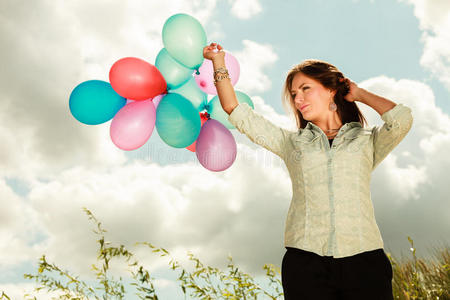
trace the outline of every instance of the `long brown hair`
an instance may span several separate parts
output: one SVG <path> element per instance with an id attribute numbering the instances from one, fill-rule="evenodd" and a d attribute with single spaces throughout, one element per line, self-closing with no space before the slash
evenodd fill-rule
<path id="1" fill-rule="evenodd" d="M 347 101 L 344 97 L 349 91 L 349 87 L 348 83 L 344 81 L 339 80 L 345 76 L 336 67 L 331 64 L 321 60 L 315 59 L 307 59 L 301 63 L 292 67 L 288 72 L 283 88 L 282 95 L 282 103 L 284 108 L 288 114 L 293 112 L 295 117 L 297 126 L 299 129 L 305 127 L 308 121 L 303 118 L 301 112 L 295 107 L 294 100 L 291 94 L 292 82 L 295 75 L 299 72 L 321 83 L 326 88 L 336 92 L 334 97 L 334 101 L 337 106 L 337 113 L 343 124 L 351 122 L 359 122 L 362 126 L 367 125 L 367 121 L 359 109 L 356 103 Z"/>

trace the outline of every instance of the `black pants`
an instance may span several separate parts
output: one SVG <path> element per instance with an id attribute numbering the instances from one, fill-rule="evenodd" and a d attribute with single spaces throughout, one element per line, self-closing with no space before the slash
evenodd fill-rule
<path id="1" fill-rule="evenodd" d="M 344 300 L 393 300 L 392 287 L 393 270 L 389 260 L 382 248 L 357 254 L 352 256 L 340 258 L 334 258 L 331 256 L 321 256 L 315 253 L 295 248 L 286 247 L 287 250 L 282 261 L 282 282 L 285 300 L 322 300 L 320 299 L 329 300 L 335 299 Z"/>

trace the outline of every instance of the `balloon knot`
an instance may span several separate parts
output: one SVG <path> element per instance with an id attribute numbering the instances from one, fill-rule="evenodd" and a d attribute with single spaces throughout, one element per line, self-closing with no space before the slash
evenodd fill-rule
<path id="1" fill-rule="evenodd" d="M 210 119 L 210 114 L 206 112 L 202 112 L 204 113 L 201 113 L 201 119 L 207 120 L 206 121 Z"/>
<path id="2" fill-rule="evenodd" d="M 196 75 L 199 75 L 200 73 L 198 69 L 196 69 Z"/>

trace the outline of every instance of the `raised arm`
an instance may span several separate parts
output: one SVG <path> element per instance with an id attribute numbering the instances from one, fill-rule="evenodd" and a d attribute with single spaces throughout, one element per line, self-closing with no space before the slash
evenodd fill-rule
<path id="1" fill-rule="evenodd" d="M 286 143 L 291 132 L 274 124 L 255 111 L 246 103 L 243 102 L 238 104 L 228 117 L 228 121 L 236 127 L 239 132 L 244 133 L 253 142 L 263 147 L 277 155 L 284 160 L 285 158 L 285 153 Z"/>
<path id="2" fill-rule="evenodd" d="M 229 78 L 225 78 L 217 82 L 216 87 L 217 93 L 222 107 L 224 111 L 230 114 L 233 109 L 238 105 L 238 101 L 233 87 Z M 215 43 L 211 43 L 209 46 L 204 47 L 203 52 L 203 56 L 207 59 L 211 60 L 213 64 L 214 71 L 222 67 L 226 67 L 224 58 L 225 54 L 222 50 L 223 48 L 219 45 Z M 216 45 L 217 45 L 218 52 L 214 52 Z"/>
<path id="3" fill-rule="evenodd" d="M 358 97 L 360 101 L 372 107 L 380 114 L 384 124 L 381 126 L 376 126 L 372 129 L 373 139 L 373 146 L 374 150 L 373 157 L 373 163 L 372 170 L 374 170 L 378 165 L 403 139 L 407 134 L 412 126 L 413 120 L 412 112 L 410 108 L 403 104 L 397 104 L 385 98 L 378 96 L 361 88 L 361 92 Z"/>
<path id="4" fill-rule="evenodd" d="M 218 96 L 222 107 L 225 112 L 229 114 L 228 119 L 232 125 L 236 127 L 239 132 L 246 134 L 251 141 L 263 147 L 284 159 L 285 155 L 285 145 L 289 132 L 288 130 L 279 127 L 274 124 L 265 118 L 260 114 L 256 113 L 247 103 L 239 103 L 230 79 L 225 78 L 217 82 L 216 87 Z M 205 58 L 210 57 L 213 63 L 214 71 L 221 67 L 226 67 L 223 52 L 212 53 L 203 51 Z M 218 45 L 220 51 L 222 47 Z M 213 42 L 210 47 L 213 47 Z"/>

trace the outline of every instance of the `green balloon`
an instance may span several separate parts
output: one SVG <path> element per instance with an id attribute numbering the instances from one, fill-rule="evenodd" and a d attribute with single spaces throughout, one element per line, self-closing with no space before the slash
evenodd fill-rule
<path id="1" fill-rule="evenodd" d="M 194 77 L 192 75 L 191 78 L 178 88 L 175 89 L 171 89 L 167 92 L 171 93 L 175 93 L 179 94 L 183 96 L 191 102 L 196 110 L 200 112 L 204 110 L 207 103 L 207 94 L 200 89 L 197 84 Z"/>
<path id="2" fill-rule="evenodd" d="M 176 87 L 180 86 L 191 78 L 194 70 L 186 67 L 175 60 L 168 52 L 165 48 L 162 48 L 158 54 L 155 61 L 155 65 L 161 73 L 166 81 L 168 89 L 176 88 Z"/>
<path id="3" fill-rule="evenodd" d="M 198 20 L 187 14 L 180 13 L 173 15 L 167 19 L 163 27 L 162 34 L 163 42 L 164 46 L 173 58 L 188 68 L 197 69 L 202 65 L 204 59 L 203 56 L 203 49 L 207 44 L 206 34 L 202 26 Z"/>
<path id="4" fill-rule="evenodd" d="M 111 120 L 116 114 L 126 103 L 126 99 L 118 94 L 112 87 L 110 83 L 100 80 L 89 80 L 81 83 L 75 87 L 71 93 L 69 100 L 69 107 L 72 114 L 77 120 L 85 124 L 92 125 L 98 125 Z"/>
<path id="5" fill-rule="evenodd" d="M 214 119 L 222 123 L 226 128 L 231 129 L 235 129 L 235 125 L 234 127 L 228 120 L 228 116 L 229 116 L 223 109 L 221 105 L 220 100 L 218 96 L 214 96 L 208 103 L 207 107 L 207 111 L 212 119 Z M 247 103 L 253 109 L 254 109 L 254 105 L 252 101 L 249 96 L 244 93 L 239 91 L 235 91 L 236 96 L 239 103 Z"/>
<path id="6" fill-rule="evenodd" d="M 201 121 L 199 113 L 193 106 L 191 102 L 179 94 L 168 94 L 162 98 L 157 107 L 156 114 L 156 120 L 155 124 L 158 134 L 164 142 L 170 146 L 177 148 L 185 148 L 192 144 L 197 138 L 200 132 L 201 126 Z"/>

